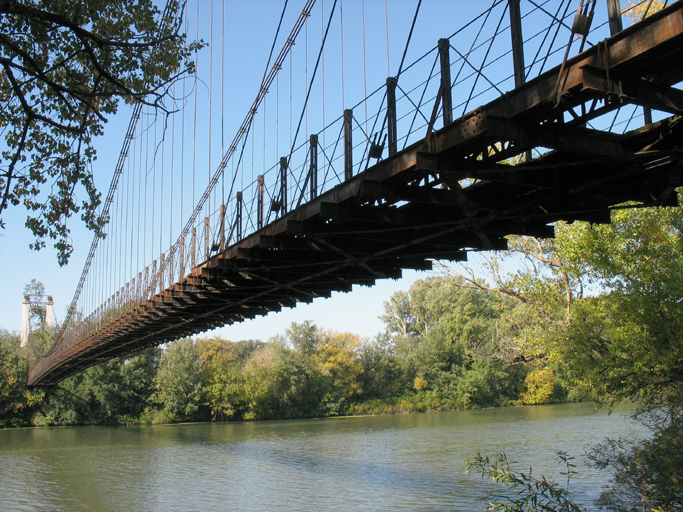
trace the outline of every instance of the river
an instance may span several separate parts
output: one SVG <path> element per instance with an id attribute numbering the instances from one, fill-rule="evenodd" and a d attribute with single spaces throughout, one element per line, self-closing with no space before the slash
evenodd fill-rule
<path id="1" fill-rule="evenodd" d="M 491 482 L 465 473 L 465 460 L 480 452 L 491 455 L 503 450 L 522 467 L 533 465 L 536 472 L 558 477 L 562 467 L 555 463 L 555 450 L 568 451 L 580 463 L 587 448 L 607 436 L 615 437 L 630 432 L 633 427 L 624 414 L 596 412 L 592 404 L 567 404 L 499 409 L 355 418 L 125 427 L 73 427 L 0 430 L 0 510 L 5 511 L 298 511 L 471 511 L 485 508 L 478 500 L 495 487 Z M 580 502 L 587 503 L 598 494 L 608 475 L 581 467 L 571 484 Z"/>

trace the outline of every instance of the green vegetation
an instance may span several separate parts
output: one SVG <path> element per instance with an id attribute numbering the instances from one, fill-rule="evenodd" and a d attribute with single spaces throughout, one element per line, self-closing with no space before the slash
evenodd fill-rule
<path id="1" fill-rule="evenodd" d="M 462 277 L 472 285 L 511 298 L 518 305 L 500 318 L 506 330 L 514 335 L 505 343 L 509 352 L 516 353 L 538 369 L 527 374 L 523 399 L 528 402 L 552 393 L 550 384 L 563 386 L 570 397 L 584 397 L 610 404 L 623 400 L 636 400 L 641 406 L 633 416 L 651 431 L 651 438 L 608 439 L 588 454 L 595 467 L 612 471 L 612 482 L 602 493 L 597 505 L 607 510 L 624 512 L 637 510 L 664 511 L 680 510 L 683 505 L 683 409 L 681 401 L 683 394 L 683 273 L 683 212 L 678 208 L 655 209 L 625 209 L 612 212 L 612 225 L 564 224 L 556 225 L 556 239 L 543 241 L 526 238 L 510 238 L 511 252 L 496 255 L 486 262 L 491 284 L 475 281 L 473 272 L 465 271 Z M 509 487 L 504 499 L 493 504 L 490 510 L 547 510 L 540 507 L 520 508 L 514 499 L 522 488 L 530 499 L 541 499 L 550 488 L 540 481 L 561 488 L 546 479 L 529 482 L 524 475 L 505 466 L 506 478 L 498 478 L 502 458 L 493 463 L 481 457 L 469 466 L 485 477 L 497 479 Z M 527 263 L 514 273 L 503 273 L 504 259 L 515 256 Z M 560 496 L 569 500 L 551 510 L 579 510 L 566 492 Z M 551 371 L 556 381 L 551 383 L 549 375 Z"/>

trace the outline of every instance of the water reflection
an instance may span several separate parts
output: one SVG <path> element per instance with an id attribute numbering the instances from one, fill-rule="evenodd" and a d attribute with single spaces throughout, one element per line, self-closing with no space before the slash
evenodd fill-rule
<path id="1" fill-rule="evenodd" d="M 91 427 L 0 431 L 0 510 L 100 511 L 214 510 L 277 511 L 320 510 L 407 510 L 414 511 L 473 510 L 482 508 L 478 500 L 492 484 L 475 476 L 464 475 L 464 460 L 480 451 L 492 455 L 501 450 L 523 465 L 534 464 L 535 471 L 558 475 L 559 467 L 553 462 L 555 450 L 565 450 L 579 458 L 590 444 L 608 435 L 616 436 L 630 428 L 621 414 L 595 413 L 592 404 L 567 405 L 360 418 L 115 428 Z M 575 484 L 586 501 L 596 494 L 605 477 L 583 470 Z"/>

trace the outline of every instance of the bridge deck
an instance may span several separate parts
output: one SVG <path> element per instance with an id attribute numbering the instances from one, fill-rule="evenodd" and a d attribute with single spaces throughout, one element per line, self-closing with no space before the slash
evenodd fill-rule
<path id="1" fill-rule="evenodd" d="M 402 269 L 431 269 L 431 259 L 463 260 L 468 250 L 506 249 L 505 235 L 516 234 L 551 237 L 554 229 L 548 224 L 559 220 L 609 222 L 609 207 L 631 200 L 648 205 L 676 205 L 675 187 L 683 184 L 681 155 L 683 99 L 682 93 L 671 86 L 683 80 L 683 5 L 679 3 L 568 61 L 564 69 L 557 68 L 478 109 L 291 212 L 194 268 L 188 276 L 143 303 L 128 305 L 122 313 L 111 312 L 112 322 L 70 346 L 57 345 L 31 368 L 29 385 L 50 385 L 103 360 L 315 299 L 330 296 L 332 291 L 350 291 L 354 284 L 371 285 L 378 279 L 400 277 Z M 585 122 L 626 103 L 634 103 L 669 112 L 675 116 L 621 136 L 585 128 Z M 537 147 L 552 149 L 540 158 L 510 166 L 505 160 Z"/>

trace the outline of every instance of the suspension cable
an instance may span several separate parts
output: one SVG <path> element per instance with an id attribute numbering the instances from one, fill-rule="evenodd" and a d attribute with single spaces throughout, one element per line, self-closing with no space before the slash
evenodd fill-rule
<path id="1" fill-rule="evenodd" d="M 281 51 L 262 84 L 256 97 L 243 122 L 228 149 L 224 155 L 206 190 L 198 202 L 174 246 L 176 250 L 182 239 L 189 233 L 209 196 L 227 166 L 228 162 L 237 149 L 241 141 L 248 133 L 252 125 L 253 120 L 258 108 L 268 92 L 271 84 L 278 74 L 284 61 L 295 42 L 297 36 L 304 25 L 316 0 L 308 0 L 295 24 Z M 228 198 L 231 196 L 235 181 L 234 176 Z"/>

